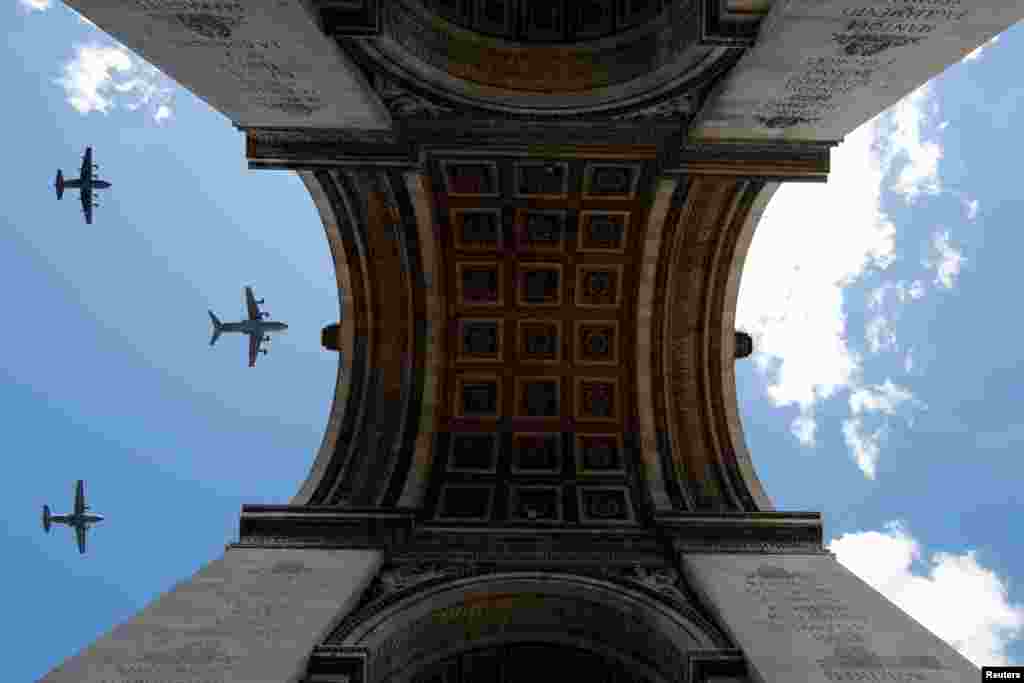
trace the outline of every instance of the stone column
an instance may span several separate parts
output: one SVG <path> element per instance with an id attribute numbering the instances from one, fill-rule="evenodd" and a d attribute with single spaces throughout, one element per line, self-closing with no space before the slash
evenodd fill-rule
<path id="1" fill-rule="evenodd" d="M 832 554 L 721 553 L 717 554 L 682 554 L 681 563 L 688 580 L 745 655 L 750 676 L 755 683 L 825 683 L 831 681 L 923 681 L 931 683 L 957 683 L 980 680 L 979 670 L 952 648 L 840 564 Z"/>
<path id="2" fill-rule="evenodd" d="M 214 560 L 140 612 L 40 679 L 40 683 L 154 683 L 173 680 L 177 683 L 279 683 L 298 680 L 313 649 L 341 617 L 352 609 L 380 566 L 380 551 L 297 549 L 230 548 L 221 559 Z"/>

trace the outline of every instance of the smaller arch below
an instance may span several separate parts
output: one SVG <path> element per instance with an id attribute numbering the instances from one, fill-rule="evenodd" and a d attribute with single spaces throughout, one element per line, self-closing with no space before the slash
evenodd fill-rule
<path id="1" fill-rule="evenodd" d="M 468 577 L 433 585 L 392 602 L 367 606 L 363 613 L 346 618 L 322 646 L 366 653 L 366 683 L 417 683 L 423 674 L 474 651 L 495 650 L 532 643 L 551 645 L 571 659 L 570 650 L 588 653 L 584 655 L 610 662 L 624 672 L 624 681 L 668 682 L 677 680 L 692 653 L 731 649 L 725 637 L 694 610 L 674 605 L 620 583 L 584 575 L 542 572 L 507 572 Z"/>

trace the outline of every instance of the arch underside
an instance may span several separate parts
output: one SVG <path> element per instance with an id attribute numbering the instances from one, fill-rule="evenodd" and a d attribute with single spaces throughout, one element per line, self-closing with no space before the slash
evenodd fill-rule
<path id="1" fill-rule="evenodd" d="M 772 509 L 750 463 L 738 418 L 733 371 L 734 315 L 740 270 L 757 218 L 776 184 L 755 179 L 708 174 L 654 175 L 653 150 L 633 147 L 631 154 L 551 157 L 431 153 L 425 170 L 346 168 L 301 173 L 322 217 L 338 275 L 342 345 L 337 390 L 321 449 L 293 504 L 413 508 L 421 519 L 476 524 L 529 523 L 642 525 L 654 515 L 675 511 L 755 511 Z M 594 185 L 627 179 L 619 196 Z M 545 163 L 557 168 L 555 180 L 546 175 Z"/>

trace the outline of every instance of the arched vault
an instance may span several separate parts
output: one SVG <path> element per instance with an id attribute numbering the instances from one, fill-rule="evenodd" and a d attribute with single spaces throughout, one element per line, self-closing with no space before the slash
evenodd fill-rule
<path id="1" fill-rule="evenodd" d="M 778 184 L 772 178 L 723 173 L 720 165 L 694 162 L 656 175 L 654 150 L 640 150 L 628 157 L 581 153 L 540 159 L 497 153 L 486 156 L 430 154 L 424 170 L 392 167 L 301 171 L 321 217 L 336 267 L 340 307 L 338 384 L 323 442 L 308 476 L 291 504 L 416 509 L 421 518 L 502 521 L 550 516 L 556 521 L 635 524 L 653 515 L 696 511 L 752 512 L 773 510 L 748 454 L 738 414 L 734 372 L 734 319 L 742 265 L 759 217 Z M 570 501 L 546 499 L 546 489 L 573 489 Z"/>

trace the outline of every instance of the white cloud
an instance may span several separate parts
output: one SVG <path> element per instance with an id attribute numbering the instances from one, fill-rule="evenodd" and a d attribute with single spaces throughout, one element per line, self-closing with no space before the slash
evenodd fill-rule
<path id="1" fill-rule="evenodd" d="M 816 423 L 812 416 L 806 415 L 801 415 L 794 419 L 791 425 L 791 433 L 804 445 L 814 445 L 816 438 Z"/>
<path id="2" fill-rule="evenodd" d="M 129 110 L 148 109 L 158 122 L 167 119 L 171 113 L 170 105 L 173 97 L 173 83 L 155 68 L 135 56 L 122 46 L 109 46 L 90 45 L 75 47 L 75 57 L 64 66 L 64 75 L 56 82 L 64 87 L 69 104 L 83 115 L 95 111 L 107 113 L 117 105 Z"/>
<path id="3" fill-rule="evenodd" d="M 903 304 L 910 300 L 920 299 L 925 293 L 924 285 L 920 280 L 908 284 L 905 280 L 886 282 L 869 292 L 867 299 L 868 309 L 876 314 L 869 318 L 865 326 L 865 337 L 870 353 L 876 353 L 886 350 L 893 350 L 898 348 L 893 322 L 899 317 L 899 304 Z M 884 312 L 888 309 L 888 315 Z"/>
<path id="4" fill-rule="evenodd" d="M 962 200 L 967 211 L 967 216 L 968 220 L 973 220 L 976 218 L 979 207 L 979 201 L 975 199 L 976 200 L 969 200 L 965 198 Z"/>
<path id="5" fill-rule="evenodd" d="M 901 415 L 912 425 L 912 416 L 911 409 L 924 409 L 925 405 L 914 397 L 911 392 L 887 379 L 884 384 L 857 387 L 851 393 L 849 398 L 850 418 L 843 421 L 842 428 L 844 439 L 856 463 L 867 478 L 871 479 L 875 478 L 882 445 L 889 434 L 889 417 Z M 873 430 L 869 426 L 869 422 L 878 425 Z"/>
<path id="6" fill-rule="evenodd" d="M 876 468 L 880 455 L 881 442 L 886 435 L 886 430 L 880 427 L 872 432 L 867 430 L 862 420 L 854 418 L 845 420 L 842 424 L 842 431 L 845 442 L 858 466 L 867 478 L 874 479 L 876 475 Z"/>
<path id="7" fill-rule="evenodd" d="M 963 57 L 962 62 L 968 62 L 976 60 L 980 57 L 987 48 L 995 44 L 999 38 L 998 34 L 988 41 L 979 46 Z"/>
<path id="8" fill-rule="evenodd" d="M 884 171 L 876 142 L 878 133 L 876 120 L 857 129 L 833 150 L 831 181 L 822 185 L 786 184 L 777 191 L 758 226 L 743 275 L 737 313 L 737 324 L 755 335 L 759 369 L 770 377 L 768 393 L 774 405 L 797 405 L 800 410 L 799 422 L 792 426 L 793 433 L 807 445 L 814 444 L 814 404 L 850 384 L 860 367 L 860 359 L 847 345 L 842 300 L 844 286 L 858 278 L 868 267 L 885 268 L 893 259 L 895 228 L 879 205 Z M 827 227 L 819 218 L 830 215 Z M 836 205 L 845 207 L 841 213 L 834 210 Z"/>
<path id="9" fill-rule="evenodd" d="M 935 284 L 939 284 L 949 290 L 953 287 L 955 279 L 960 272 L 962 265 L 966 260 L 962 253 L 950 244 L 950 232 L 947 231 L 933 235 L 932 246 L 933 255 L 925 260 L 923 265 L 936 269 Z"/>
<path id="10" fill-rule="evenodd" d="M 849 400 L 851 414 L 858 415 L 869 412 L 879 412 L 892 416 L 896 415 L 899 407 L 907 402 L 919 403 L 908 389 L 894 384 L 888 378 L 884 384 L 861 387 L 851 393 Z"/>
<path id="11" fill-rule="evenodd" d="M 869 350 L 873 353 L 878 353 L 887 350 L 895 350 L 897 346 L 896 336 L 889 320 L 882 315 L 876 315 L 869 320 L 866 324 L 865 335 Z"/>
<path id="12" fill-rule="evenodd" d="M 977 666 L 1011 664 L 1007 657 L 1007 648 L 1011 641 L 1024 636 L 1024 607 L 1009 603 L 1006 583 L 995 572 L 980 565 L 973 550 L 963 554 L 933 553 L 925 563 L 925 573 L 917 574 L 912 571 L 912 564 L 924 560 L 920 546 L 899 523 L 889 522 L 884 532 L 871 531 L 847 534 L 830 542 L 829 548 L 843 565 L 912 617 L 953 647 Z"/>
<path id="13" fill-rule="evenodd" d="M 42 12 L 48 10 L 52 5 L 52 0 L 18 0 L 19 5 L 30 12 L 38 11 Z"/>
<path id="14" fill-rule="evenodd" d="M 937 194 L 941 189 L 938 174 L 939 161 L 942 157 L 942 146 L 937 142 L 924 140 L 923 127 L 930 117 L 927 113 L 929 105 L 938 106 L 931 99 L 931 84 L 925 83 L 900 101 L 890 109 L 886 121 L 889 125 L 889 133 L 884 140 L 885 154 L 890 165 L 898 157 L 906 160 L 892 188 L 910 203 L 922 194 Z"/>

